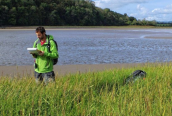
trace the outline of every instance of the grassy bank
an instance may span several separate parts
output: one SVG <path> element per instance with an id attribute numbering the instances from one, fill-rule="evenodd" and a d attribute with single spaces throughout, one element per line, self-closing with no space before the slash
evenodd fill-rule
<path id="1" fill-rule="evenodd" d="M 119 69 L 109 70 L 101 72 L 89 73 L 82 74 L 68 75 L 62 78 L 56 78 L 55 83 L 51 83 L 46 86 L 40 85 L 36 85 L 33 77 L 13 78 L 1 77 L 0 82 L 0 98 L 1 102 L 0 107 L 0 115 L 21 115 L 25 116 L 34 115 L 46 115 L 44 116 L 52 115 L 65 115 L 69 116 L 86 115 L 100 116 L 113 115 L 151 115 L 155 116 L 160 115 L 167 115 L 171 114 L 172 110 L 172 90 L 172 81 L 171 77 L 172 73 L 172 63 L 163 64 L 156 65 L 148 64 L 142 67 L 129 68 L 125 69 Z M 123 84 L 123 80 L 129 75 L 136 69 L 140 69 L 147 72 L 147 76 L 145 80 L 140 79 L 133 83 L 126 85 Z"/>

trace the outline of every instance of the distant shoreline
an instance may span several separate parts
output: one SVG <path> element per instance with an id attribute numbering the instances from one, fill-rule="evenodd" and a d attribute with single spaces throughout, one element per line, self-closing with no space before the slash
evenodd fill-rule
<path id="1" fill-rule="evenodd" d="M 114 29 L 172 29 L 172 27 L 164 27 L 148 26 L 45 26 L 44 25 L 45 29 L 52 30 L 86 30 L 90 29 L 88 30 L 94 29 L 92 30 L 99 29 L 97 30 L 101 29 L 99 30 L 104 29 L 111 29 L 109 30 Z M 34 30 L 39 26 L 8 26 L 6 27 L 0 27 L 0 30 Z"/>
<path id="2" fill-rule="evenodd" d="M 46 30 L 72 30 L 70 31 L 75 30 L 138 30 L 153 29 L 172 29 L 172 27 L 164 27 L 148 26 L 44 26 Z M 36 26 L 13 26 L 15 27 L 11 26 L 13 27 L 7 27 L 3 29 L 0 28 L 0 31 L 6 31 L 10 30 L 8 31 L 13 30 L 11 31 L 20 30 L 33 30 L 33 31 L 38 27 Z M 145 36 L 144 38 L 160 39 L 162 38 L 167 39 L 172 39 L 172 36 L 170 36 L 166 37 L 162 35 L 163 36 L 152 36 L 148 35 L 150 36 Z"/>

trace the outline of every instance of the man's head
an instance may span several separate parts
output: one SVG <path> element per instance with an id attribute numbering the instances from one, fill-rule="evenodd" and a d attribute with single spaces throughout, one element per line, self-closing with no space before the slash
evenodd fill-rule
<path id="1" fill-rule="evenodd" d="M 43 40 L 46 36 L 46 32 L 44 27 L 38 27 L 36 28 L 36 32 L 37 38 L 40 38 L 38 39 Z"/>

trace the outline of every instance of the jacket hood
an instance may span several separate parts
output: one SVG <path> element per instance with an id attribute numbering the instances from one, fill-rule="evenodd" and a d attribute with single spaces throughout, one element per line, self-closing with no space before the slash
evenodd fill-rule
<path id="1" fill-rule="evenodd" d="M 51 35 L 46 35 L 49 36 L 49 40 L 53 40 L 55 38 Z M 47 36 L 47 38 L 48 38 L 48 37 Z"/>

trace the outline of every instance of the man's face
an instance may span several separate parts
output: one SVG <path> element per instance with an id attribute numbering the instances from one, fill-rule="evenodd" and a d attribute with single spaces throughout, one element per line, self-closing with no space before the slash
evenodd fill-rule
<path id="1" fill-rule="evenodd" d="M 43 39 L 45 36 L 45 31 L 43 34 L 40 32 L 36 32 L 37 38 L 39 38 L 39 40 L 43 40 Z"/>

